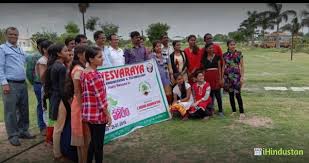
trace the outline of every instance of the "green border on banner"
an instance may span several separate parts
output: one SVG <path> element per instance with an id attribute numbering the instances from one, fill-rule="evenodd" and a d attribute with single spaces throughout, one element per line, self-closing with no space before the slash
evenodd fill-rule
<path id="1" fill-rule="evenodd" d="M 142 120 L 129 125 L 112 132 L 107 134 L 104 139 L 104 144 L 106 144 L 113 140 L 114 140 L 120 137 L 125 136 L 128 134 L 132 133 L 134 130 L 135 129 L 145 127 L 154 124 L 159 123 L 163 121 L 168 120 L 169 116 L 170 115 L 166 112 L 159 114 Z"/>
<path id="2" fill-rule="evenodd" d="M 166 98 L 167 97 L 163 95 L 163 93 L 162 89 L 164 89 L 161 81 L 158 76 L 158 68 L 156 64 L 153 59 L 150 60 L 134 64 L 131 64 L 130 66 L 139 64 L 143 64 L 147 62 L 152 62 L 152 63 L 155 67 L 155 74 L 156 80 L 159 85 L 159 89 L 160 91 L 161 97 L 163 100 L 164 106 L 166 110 L 166 111 L 157 115 L 144 119 L 124 127 L 116 130 L 110 133 L 106 134 L 104 140 L 104 144 L 106 144 L 113 140 L 114 140 L 120 137 L 125 136 L 131 133 L 136 129 L 144 127 L 157 123 L 167 120 L 171 117 L 170 116 L 168 109 Z M 121 65 L 123 66 L 119 66 L 104 68 L 100 68 L 97 70 L 102 71 L 114 68 L 129 66 L 127 65 Z"/>

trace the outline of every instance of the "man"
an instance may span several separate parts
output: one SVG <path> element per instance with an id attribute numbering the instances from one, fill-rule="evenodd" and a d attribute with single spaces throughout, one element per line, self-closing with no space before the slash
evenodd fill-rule
<path id="1" fill-rule="evenodd" d="M 65 44 L 67 47 L 69 51 L 73 51 L 73 50 L 75 47 L 75 39 L 71 37 L 69 37 L 65 39 Z M 86 44 L 87 42 L 87 37 L 86 39 Z M 84 44 L 84 39 L 83 42 L 82 44 Z"/>
<path id="2" fill-rule="evenodd" d="M 172 46 L 169 46 L 169 38 L 167 33 L 165 31 L 162 36 L 160 38 L 162 45 L 162 52 L 163 56 L 168 58 L 171 53 L 175 51 L 174 50 Z"/>
<path id="3" fill-rule="evenodd" d="M 82 45 L 87 46 L 88 45 L 87 38 L 85 35 L 81 34 L 80 34 L 76 36 L 75 39 L 75 44 L 78 45 Z"/>
<path id="4" fill-rule="evenodd" d="M 210 33 L 206 33 L 204 36 L 204 39 L 205 45 L 211 43 L 213 43 L 213 49 L 214 50 L 214 54 L 220 56 L 220 65 L 223 66 L 223 55 L 222 50 L 219 44 L 214 43 L 213 42 L 213 38 L 211 34 Z M 212 106 L 211 104 L 212 110 L 214 110 L 213 107 L 214 107 L 215 99 L 216 98 L 212 98 Z M 222 66 L 221 68 L 221 74 L 225 73 L 224 72 L 224 70 Z M 223 94 L 223 88 L 221 88 L 221 98 Z M 203 51 L 205 50 L 203 47 Z"/>
<path id="5" fill-rule="evenodd" d="M 17 28 L 13 27 L 8 27 L 5 32 L 7 42 L 1 45 L 0 46 L 0 82 L 2 86 L 2 96 L 4 107 L 4 116 L 6 129 L 9 141 L 12 145 L 16 146 L 20 146 L 19 138 L 28 139 L 32 139 L 36 137 L 32 135 L 28 132 L 29 127 L 29 118 L 28 95 L 28 91 L 27 89 L 25 69 L 24 67 L 26 55 L 21 48 L 17 46 L 17 42 L 19 34 Z"/>
<path id="6" fill-rule="evenodd" d="M 131 40 L 132 42 L 133 48 L 129 49 L 125 49 L 124 53 L 123 57 L 124 55 L 125 60 L 125 64 L 132 64 L 148 60 L 150 57 L 148 55 L 145 47 L 140 45 L 140 39 L 141 37 L 139 32 L 138 31 L 134 31 L 130 33 Z"/>
<path id="7" fill-rule="evenodd" d="M 105 46 L 106 38 L 105 33 L 104 35 L 103 31 L 96 31 L 93 36 L 97 47 L 98 47 L 102 50 L 103 58 L 104 58 L 103 65 L 101 65 L 105 68 L 113 66 L 112 65 L 110 59 L 110 50 Z"/>
<path id="8" fill-rule="evenodd" d="M 110 41 L 110 45 L 109 49 L 110 53 L 110 59 L 112 66 L 120 66 L 125 64 L 125 61 L 123 56 L 124 54 L 122 49 L 120 48 L 119 47 L 119 39 L 117 35 L 115 34 L 110 34 L 112 35 L 108 36 L 108 40 Z"/>
<path id="9" fill-rule="evenodd" d="M 168 68 L 169 73 L 171 81 L 174 82 L 174 77 L 172 68 L 170 58 L 170 54 L 174 52 L 174 50 L 172 46 L 169 46 L 169 38 L 167 32 L 164 32 L 163 35 L 162 34 L 160 38 L 162 45 L 162 53 L 163 57 L 167 59 L 169 61 Z"/>

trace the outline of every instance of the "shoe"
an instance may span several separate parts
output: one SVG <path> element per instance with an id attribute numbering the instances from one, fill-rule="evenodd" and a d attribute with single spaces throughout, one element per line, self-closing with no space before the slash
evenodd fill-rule
<path id="1" fill-rule="evenodd" d="M 16 146 L 20 146 L 21 144 L 19 141 L 18 137 L 15 136 L 15 137 L 10 138 L 9 141 L 11 145 Z"/>
<path id="2" fill-rule="evenodd" d="M 234 117 L 236 114 L 236 112 L 232 112 L 231 116 Z"/>
<path id="3" fill-rule="evenodd" d="M 219 116 L 221 117 L 225 117 L 224 116 L 223 112 L 219 112 Z"/>
<path id="4" fill-rule="evenodd" d="M 188 116 L 186 116 L 182 118 L 182 121 L 187 121 L 189 119 Z"/>
<path id="5" fill-rule="evenodd" d="M 204 120 L 209 120 L 209 118 L 211 117 L 207 116 L 202 119 Z"/>
<path id="6" fill-rule="evenodd" d="M 245 118 L 245 114 L 244 113 L 240 113 L 240 117 L 239 118 L 240 120 L 244 120 Z"/>
<path id="7" fill-rule="evenodd" d="M 24 139 L 33 139 L 37 136 L 33 135 L 32 135 L 28 132 L 26 132 L 21 134 L 20 133 L 19 138 Z"/>
<path id="8" fill-rule="evenodd" d="M 46 136 L 46 132 L 47 132 L 46 128 L 45 128 L 41 130 L 40 133 L 42 136 Z"/>

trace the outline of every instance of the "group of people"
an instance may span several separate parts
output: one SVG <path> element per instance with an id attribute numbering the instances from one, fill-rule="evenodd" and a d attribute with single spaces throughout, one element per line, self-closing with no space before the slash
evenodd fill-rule
<path id="1" fill-rule="evenodd" d="M 231 40 L 227 41 L 228 51 L 223 54 L 220 45 L 212 43 L 212 35 L 208 33 L 204 37 L 205 47 L 199 48 L 196 43 L 196 35 L 188 36 L 189 47 L 181 50 L 181 41 L 173 41 L 172 46 L 169 45 L 168 33 L 164 33 L 159 40 L 153 42 L 153 46 L 151 50 L 145 47 L 140 33 L 136 31 L 130 33 L 132 48 L 122 50 L 119 46 L 119 38 L 115 33 L 107 36 L 101 31 L 96 31 L 93 35 L 95 46 L 89 46 L 86 35 L 79 34 L 74 38 L 67 38 L 63 44 L 54 43 L 49 40 L 41 38 L 36 41 L 39 54 L 29 57 L 17 44 L 19 32 L 16 27 L 8 27 L 5 32 L 7 40 L 4 44 L 0 45 L 0 81 L 2 86 L 5 124 L 9 142 L 16 147 L 20 145 L 19 138 L 32 139 L 36 137 L 29 133 L 29 111 L 26 78 L 32 83 L 37 100 L 37 113 L 38 125 L 42 135 L 46 137 L 46 143 L 52 145 L 55 160 L 61 160 L 66 157 L 77 162 L 92 162 L 94 156 L 97 162 L 102 162 L 105 127 L 110 125 L 112 120 L 107 108 L 106 90 L 103 75 L 96 70 L 100 67 L 111 67 L 137 63 L 152 59 L 157 65 L 166 96 L 170 105 L 170 110 L 175 117 L 177 113 L 185 120 L 191 117 L 197 117 L 206 119 L 214 114 L 214 99 L 218 100 L 219 116 L 223 116 L 221 87 L 229 93 L 233 116 L 236 112 L 234 95 L 238 101 L 240 112 L 240 118 L 244 118 L 244 113 L 241 95 L 241 87 L 244 81 L 244 66 L 242 53 L 235 48 L 235 41 Z M 27 63 L 27 70 L 25 73 L 25 63 Z M 47 112 L 48 119 L 43 118 Z M 107 46 L 107 39 L 110 45 Z"/>

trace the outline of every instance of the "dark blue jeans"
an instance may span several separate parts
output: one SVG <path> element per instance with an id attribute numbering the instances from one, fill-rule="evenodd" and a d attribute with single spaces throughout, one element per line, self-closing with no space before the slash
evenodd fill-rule
<path id="1" fill-rule="evenodd" d="M 42 96 L 41 92 L 42 86 L 40 83 L 35 83 L 34 82 L 33 87 L 37 100 L 37 118 L 38 128 L 39 126 L 40 130 L 42 130 L 46 128 L 46 125 L 43 118 Z"/>

